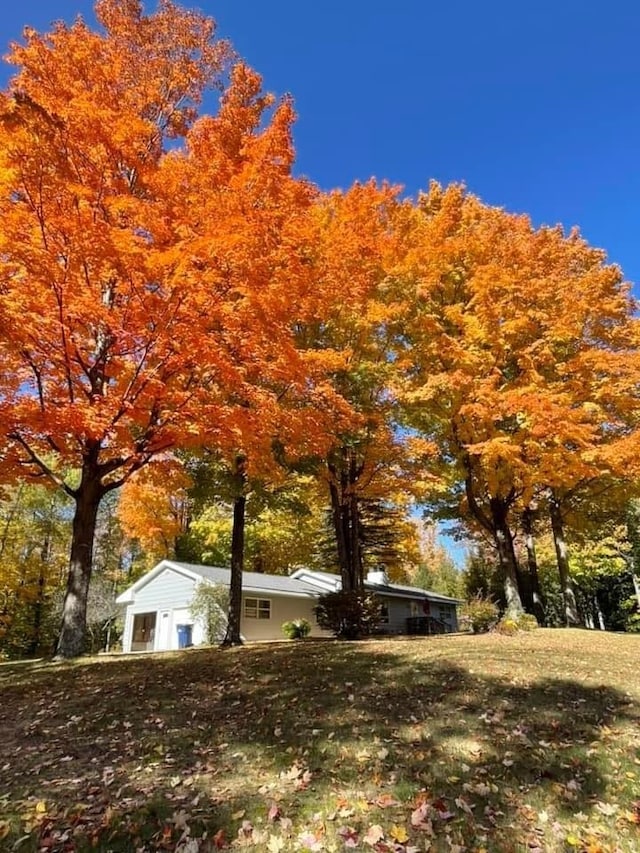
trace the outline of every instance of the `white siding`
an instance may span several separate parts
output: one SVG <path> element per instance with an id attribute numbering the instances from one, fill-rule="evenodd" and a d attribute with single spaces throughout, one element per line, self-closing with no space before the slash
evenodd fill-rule
<path id="1" fill-rule="evenodd" d="M 187 612 L 192 598 L 196 583 L 193 579 L 171 569 L 167 568 L 151 580 L 135 593 L 133 602 L 127 606 L 123 639 L 123 651 L 127 652 L 131 651 L 134 614 L 156 613 L 156 623 L 154 651 L 178 648 L 176 624 L 191 624 L 193 621 L 190 616 L 182 621 L 176 620 L 174 611 L 179 611 L 182 617 Z M 164 630 L 162 614 L 168 612 L 169 625 Z M 163 634 L 165 630 L 169 641 L 163 644 Z"/>
<path id="2" fill-rule="evenodd" d="M 266 592 L 254 593 L 248 591 L 243 593 L 241 628 L 241 634 L 246 640 L 285 639 L 281 628 L 283 622 L 301 618 L 307 619 L 311 626 L 311 636 L 330 636 L 317 625 L 313 611 L 316 601 L 311 599 L 270 595 Z M 252 598 L 268 599 L 271 603 L 271 615 L 269 619 L 244 618 L 244 601 L 245 597 Z"/>
<path id="3" fill-rule="evenodd" d="M 175 609 L 181 607 L 188 607 L 192 598 L 196 582 L 192 579 L 171 569 L 166 569 L 135 593 L 132 612 L 137 613 L 150 612 Z"/>
<path id="4" fill-rule="evenodd" d="M 411 609 L 411 600 L 379 595 L 379 600 L 387 604 L 389 618 L 387 623 L 381 625 L 381 629 L 384 633 L 403 634 L 407 634 L 407 618 L 414 614 Z M 422 613 L 417 614 L 422 616 Z"/>
<path id="5" fill-rule="evenodd" d="M 125 614 L 124 631 L 123 629 L 122 645 L 123 651 L 127 652 L 131 650 L 131 645 L 133 626 L 133 613 L 130 606 L 127 606 Z"/>
<path id="6" fill-rule="evenodd" d="M 192 618 L 189 608 L 198 581 L 168 567 L 133 594 L 135 599 L 127 606 L 123 636 L 123 651 L 131 652 L 134 614 L 156 613 L 156 625 L 154 645 L 154 651 L 178 649 L 178 639 L 177 626 L 185 624 L 192 625 L 192 641 L 195 646 L 206 641 L 206 633 L 203 625 Z M 317 601 L 313 598 L 276 595 L 265 592 L 243 591 L 241 634 L 247 640 L 285 639 L 281 627 L 283 622 L 299 618 L 307 619 L 312 627 L 311 636 L 329 636 L 317 625 L 313 609 Z M 244 597 L 266 599 L 271 602 L 270 619 L 244 618 Z"/>

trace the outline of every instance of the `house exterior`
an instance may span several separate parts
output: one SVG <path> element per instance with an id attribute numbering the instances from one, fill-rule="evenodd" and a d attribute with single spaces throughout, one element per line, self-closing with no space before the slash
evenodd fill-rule
<path id="1" fill-rule="evenodd" d="M 191 616 L 190 607 L 197 586 L 204 582 L 229 585 L 230 569 L 163 560 L 118 597 L 117 603 L 125 608 L 125 621 L 122 642 L 124 652 L 159 651 L 172 650 L 206 642 L 205 626 Z M 311 636 L 330 636 L 317 625 L 313 609 L 320 595 L 340 589 L 341 584 L 339 575 L 302 568 L 289 577 L 247 572 L 243 572 L 241 635 L 247 641 L 282 639 L 282 622 L 302 618 L 311 624 Z M 369 573 L 365 585 L 366 591 L 375 593 L 382 603 L 384 618 L 380 625 L 380 633 L 400 634 L 413 633 L 446 633 L 457 630 L 456 599 L 420 589 L 389 583 L 384 572 Z"/>
<path id="2" fill-rule="evenodd" d="M 417 634 L 450 633 L 458 630 L 457 611 L 459 600 L 437 593 L 419 588 L 390 583 L 384 571 L 369 572 L 364 583 L 365 592 L 375 594 L 383 607 L 383 620 L 379 627 L 379 633 L 398 634 Z M 303 581 L 316 589 L 319 594 L 339 590 L 341 586 L 341 578 L 335 574 L 315 571 L 301 568 L 290 577 Z"/>

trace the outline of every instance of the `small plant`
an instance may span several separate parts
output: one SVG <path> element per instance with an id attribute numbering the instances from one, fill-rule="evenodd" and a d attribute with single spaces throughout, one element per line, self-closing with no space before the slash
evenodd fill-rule
<path id="1" fill-rule="evenodd" d="M 287 638 L 292 640 L 303 639 L 308 636 L 311 630 L 311 626 L 309 622 L 302 618 L 284 622 L 282 625 L 282 631 Z"/>
<path id="2" fill-rule="evenodd" d="M 517 621 L 518 630 L 523 631 L 531 631 L 537 629 L 539 625 L 535 616 L 531 614 L 525 614 L 521 615 Z"/>
<path id="3" fill-rule="evenodd" d="M 495 629 L 498 633 L 509 636 L 512 636 L 519 632 L 518 623 L 514 618 L 504 617 L 496 624 Z"/>
<path id="4" fill-rule="evenodd" d="M 499 614 L 498 607 L 495 602 L 478 594 L 464 605 L 463 616 L 470 622 L 473 633 L 483 633 L 489 631 L 497 623 Z"/>
<path id="5" fill-rule="evenodd" d="M 534 615 L 524 613 L 515 618 L 511 617 L 503 616 L 495 626 L 495 630 L 499 633 L 510 636 L 514 635 L 519 632 L 529 632 L 538 628 L 538 623 Z"/>

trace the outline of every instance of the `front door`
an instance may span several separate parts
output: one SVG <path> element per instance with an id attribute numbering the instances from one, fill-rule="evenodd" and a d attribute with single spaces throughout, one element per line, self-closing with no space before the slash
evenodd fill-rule
<path id="1" fill-rule="evenodd" d="M 170 633 L 171 611 L 162 611 L 160 615 L 160 626 L 157 650 L 168 650 L 171 648 L 170 639 Z"/>

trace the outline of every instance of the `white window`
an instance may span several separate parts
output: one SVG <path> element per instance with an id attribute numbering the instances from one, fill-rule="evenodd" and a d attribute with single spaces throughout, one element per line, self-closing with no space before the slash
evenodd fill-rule
<path id="1" fill-rule="evenodd" d="M 380 604 L 380 621 L 379 619 L 380 624 L 389 624 L 389 605 L 387 601 L 381 601 Z"/>
<path id="2" fill-rule="evenodd" d="M 245 618 L 264 619 L 270 619 L 271 615 L 271 601 L 267 599 L 251 598 L 245 598 L 244 603 L 244 614 Z"/>

